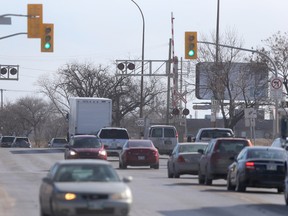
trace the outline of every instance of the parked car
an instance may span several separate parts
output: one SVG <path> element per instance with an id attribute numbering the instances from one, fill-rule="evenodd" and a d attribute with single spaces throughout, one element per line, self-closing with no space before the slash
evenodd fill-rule
<path id="1" fill-rule="evenodd" d="M 239 192 L 244 192 L 246 189 L 246 187 L 267 188 L 277 188 L 279 194 L 284 191 L 284 181 L 287 168 L 285 164 L 287 158 L 287 154 L 285 150 L 280 148 L 260 146 L 255 147 L 247 147 L 242 150 L 239 154 L 234 162 L 230 165 L 228 169 L 227 182 L 227 190 L 235 190 Z"/>
<path id="2" fill-rule="evenodd" d="M 210 140 L 207 147 L 204 152 L 202 151 L 200 152 L 204 154 L 202 154 L 199 161 L 199 165 L 198 180 L 200 185 L 204 183 L 207 185 L 211 185 L 214 179 L 227 179 L 228 166 L 232 163 L 231 158 L 237 156 L 244 147 L 249 146 L 253 146 L 249 139 L 241 138 L 236 138 L 232 137 L 230 138 L 218 138 Z"/>
<path id="3" fill-rule="evenodd" d="M 15 136 L 2 136 L 0 140 L 0 143 L 1 147 L 11 147 L 12 144 L 15 138 Z"/>
<path id="4" fill-rule="evenodd" d="M 286 174 L 284 184 L 284 197 L 286 205 L 288 206 L 288 175 L 287 166 L 287 162 L 286 165 Z"/>
<path id="5" fill-rule="evenodd" d="M 281 138 L 278 138 L 274 139 L 271 145 L 271 147 L 274 147 L 283 148 L 287 150 L 288 150 L 288 141 L 287 137 L 286 139 Z"/>
<path id="6" fill-rule="evenodd" d="M 171 154 L 174 148 L 178 142 L 178 133 L 176 128 L 174 127 L 176 126 L 168 125 L 153 125 L 148 129 L 148 133 L 145 138 L 151 140 L 156 148 L 157 148 L 160 154 Z"/>
<path id="7" fill-rule="evenodd" d="M 48 147 L 53 148 L 64 148 L 68 143 L 66 138 L 52 138 L 48 143 Z"/>
<path id="8" fill-rule="evenodd" d="M 108 155 L 111 156 L 119 156 L 119 152 L 122 150 L 123 146 L 129 138 L 129 135 L 127 129 L 123 128 L 113 127 L 103 127 L 105 128 L 101 128 L 97 133 L 97 136 L 100 138 L 102 143 L 103 143 Z"/>
<path id="9" fill-rule="evenodd" d="M 197 133 L 195 137 L 192 138 L 192 141 L 197 142 L 208 142 L 212 139 L 218 138 L 221 137 L 233 137 L 235 136 L 233 130 L 229 128 L 200 128 Z"/>
<path id="10" fill-rule="evenodd" d="M 62 215 L 65 211 L 64 215 L 106 215 L 125 216 L 129 215 L 133 199 L 131 190 L 127 184 L 132 180 L 132 177 L 128 177 L 121 179 L 114 168 L 108 161 L 87 159 L 81 159 L 77 160 L 65 160 L 56 162 L 51 168 L 46 177 L 44 177 L 40 186 L 39 195 L 40 211 L 40 215 Z"/>
<path id="11" fill-rule="evenodd" d="M 69 143 L 66 147 L 64 153 L 64 158 L 67 159 L 98 159 L 107 160 L 107 153 L 102 143 L 101 144 L 101 140 L 94 135 L 76 135 L 71 137 Z"/>
<path id="12" fill-rule="evenodd" d="M 120 151 L 119 160 L 119 168 L 126 169 L 128 165 L 129 166 L 150 166 L 150 167 L 155 169 L 159 169 L 159 155 L 158 151 L 153 144 L 153 142 L 149 140 L 135 139 L 130 139 L 125 143 L 121 152 Z"/>
<path id="13" fill-rule="evenodd" d="M 18 148 L 32 148 L 32 145 L 28 137 L 15 137 L 11 145 L 11 147 Z"/>
<path id="14" fill-rule="evenodd" d="M 182 175 L 187 174 L 194 175 L 198 175 L 199 164 L 199 160 L 201 155 L 199 152 L 200 149 L 204 151 L 208 144 L 209 143 L 191 143 L 187 142 L 185 143 L 178 143 L 175 147 L 172 153 L 169 157 L 167 161 L 167 166 L 168 178 L 179 178 L 181 174 Z"/>

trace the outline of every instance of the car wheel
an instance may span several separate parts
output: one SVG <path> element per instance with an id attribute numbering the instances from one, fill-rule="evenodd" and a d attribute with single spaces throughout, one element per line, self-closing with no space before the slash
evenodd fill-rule
<path id="1" fill-rule="evenodd" d="M 287 188 L 284 193 L 285 202 L 288 207 L 288 193 Z"/>
<path id="2" fill-rule="evenodd" d="M 202 174 L 200 170 L 200 169 L 199 167 L 198 176 L 198 183 L 200 184 L 204 184 L 205 182 L 205 176 L 203 175 Z"/>
<path id="3" fill-rule="evenodd" d="M 127 165 L 123 163 L 122 164 L 122 169 L 127 169 Z"/>
<path id="4" fill-rule="evenodd" d="M 210 178 L 206 169 L 205 176 L 205 180 L 204 184 L 207 185 L 212 185 L 213 180 L 212 180 L 211 176 Z"/>
<path id="5" fill-rule="evenodd" d="M 170 170 L 167 166 L 167 170 L 168 178 L 173 178 L 174 177 L 173 172 L 172 174 Z"/>
<path id="6" fill-rule="evenodd" d="M 227 178 L 227 190 L 230 191 L 235 191 L 235 187 L 236 186 L 232 185 L 230 178 L 230 176 L 228 173 Z"/>
<path id="7" fill-rule="evenodd" d="M 245 183 L 240 181 L 238 174 L 237 173 L 236 179 L 236 183 L 235 190 L 238 192 L 245 192 L 246 191 L 246 187 Z"/>
<path id="8" fill-rule="evenodd" d="M 284 187 L 278 187 L 277 190 L 278 193 L 283 193 L 284 191 Z"/>
<path id="9" fill-rule="evenodd" d="M 159 164 L 154 165 L 150 166 L 150 168 L 159 169 Z"/>
<path id="10" fill-rule="evenodd" d="M 173 167 L 173 172 L 174 178 L 180 178 L 180 174 L 175 171 L 175 167 Z"/>
<path id="11" fill-rule="evenodd" d="M 119 162 L 119 169 L 122 169 L 122 165 L 120 161 Z"/>

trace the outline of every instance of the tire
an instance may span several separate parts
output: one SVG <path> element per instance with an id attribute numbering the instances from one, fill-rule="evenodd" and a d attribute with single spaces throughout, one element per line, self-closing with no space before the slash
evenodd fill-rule
<path id="1" fill-rule="evenodd" d="M 178 173 L 176 173 L 175 168 L 174 166 L 173 168 L 173 172 L 174 178 L 180 178 L 180 174 Z"/>
<path id="2" fill-rule="evenodd" d="M 284 193 L 284 197 L 286 205 L 288 206 L 288 192 L 286 188 L 286 191 Z"/>
<path id="3" fill-rule="evenodd" d="M 238 174 L 237 173 L 236 179 L 236 183 L 235 190 L 238 192 L 245 192 L 246 190 L 246 184 L 245 183 L 240 181 L 239 178 Z"/>
<path id="4" fill-rule="evenodd" d="M 283 193 L 284 191 L 284 187 L 278 187 L 277 190 L 278 193 Z"/>
<path id="5" fill-rule="evenodd" d="M 173 178 L 174 177 L 173 172 L 172 174 L 169 168 L 167 168 L 168 179 L 169 178 Z"/>
<path id="6" fill-rule="evenodd" d="M 207 170 L 206 168 L 205 176 L 205 180 L 204 184 L 207 185 L 212 185 L 213 179 L 209 177 Z"/>
<path id="7" fill-rule="evenodd" d="M 122 169 L 122 165 L 120 161 L 119 162 L 119 169 Z"/>
<path id="8" fill-rule="evenodd" d="M 232 185 L 230 178 L 230 176 L 228 173 L 227 178 L 227 190 L 230 191 L 235 191 L 236 186 Z"/>
<path id="9" fill-rule="evenodd" d="M 205 176 L 203 175 L 202 174 L 200 170 L 200 166 L 199 168 L 198 175 L 198 183 L 202 185 L 205 183 Z"/>

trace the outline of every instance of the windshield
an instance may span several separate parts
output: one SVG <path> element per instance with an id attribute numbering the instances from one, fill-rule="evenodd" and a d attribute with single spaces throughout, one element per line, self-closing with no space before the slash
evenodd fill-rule
<path id="1" fill-rule="evenodd" d="M 102 144 L 101 143 L 97 137 L 78 137 L 74 139 L 72 143 L 72 147 L 77 148 L 97 148 L 101 147 Z"/>
<path id="2" fill-rule="evenodd" d="M 100 135 L 98 136 L 102 139 L 129 139 L 129 138 L 128 134 L 126 130 L 112 129 L 102 129 Z"/>

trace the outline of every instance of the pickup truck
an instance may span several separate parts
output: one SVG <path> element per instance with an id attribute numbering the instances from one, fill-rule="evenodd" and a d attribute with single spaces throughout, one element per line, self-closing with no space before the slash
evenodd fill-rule
<path id="1" fill-rule="evenodd" d="M 200 128 L 197 133 L 195 137 L 192 137 L 192 141 L 195 142 L 209 142 L 211 139 L 221 137 L 233 137 L 235 136 L 233 130 L 229 128 Z"/>

